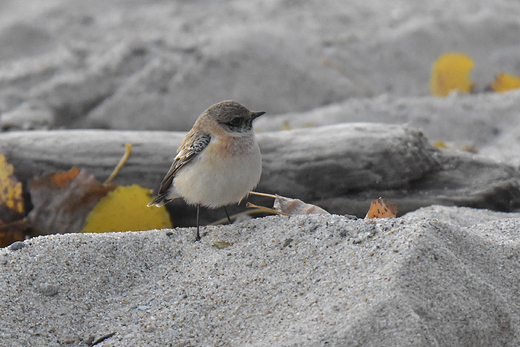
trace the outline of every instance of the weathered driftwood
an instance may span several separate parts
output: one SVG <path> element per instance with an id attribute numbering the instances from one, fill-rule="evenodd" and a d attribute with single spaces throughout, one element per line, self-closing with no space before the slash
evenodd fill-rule
<path id="1" fill-rule="evenodd" d="M 506 211 L 518 210 L 520 203 L 520 175 L 517 170 L 504 164 L 492 162 L 467 153 L 440 151 L 429 145 L 421 132 L 399 125 L 355 123 L 296 130 L 257 134 L 263 157 L 263 175 L 257 190 L 301 199 L 318 205 L 333 213 L 365 215 L 371 201 L 381 196 L 397 204 L 399 214 L 433 204 L 467 206 Z M 121 184 L 137 184 L 156 190 L 170 164 L 185 134 L 173 132 L 114 131 L 92 130 L 67 130 L 0 133 L 0 150 L 14 166 L 16 176 L 23 182 L 50 172 L 69 169 L 73 166 L 80 166 L 102 181 L 107 178 L 123 154 L 125 142 L 134 144 L 132 154 L 115 181 Z M 253 198 L 255 203 L 270 204 L 265 198 Z"/>

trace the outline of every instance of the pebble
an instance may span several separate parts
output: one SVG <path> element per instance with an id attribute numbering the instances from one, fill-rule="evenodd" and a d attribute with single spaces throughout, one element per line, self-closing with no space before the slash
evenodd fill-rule
<path id="1" fill-rule="evenodd" d="M 9 248 L 9 249 L 13 251 L 22 249 L 22 248 L 26 247 L 25 243 L 22 241 L 16 241 L 10 245 Z"/>
<path id="2" fill-rule="evenodd" d="M 40 292 L 42 295 L 49 296 L 53 296 L 57 294 L 58 292 L 58 287 L 54 285 L 45 283 L 40 286 Z"/>

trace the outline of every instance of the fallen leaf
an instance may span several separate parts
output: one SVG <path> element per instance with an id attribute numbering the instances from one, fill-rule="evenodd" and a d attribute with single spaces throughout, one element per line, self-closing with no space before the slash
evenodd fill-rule
<path id="1" fill-rule="evenodd" d="M 4 155 L 0 153 L 0 223 L 8 223 L 22 218 L 24 211 L 24 202 L 22 194 L 22 185 L 20 181 L 19 183 L 14 175 L 14 167 L 8 163 Z"/>
<path id="2" fill-rule="evenodd" d="M 226 248 L 230 246 L 230 243 L 229 243 L 225 241 L 217 241 L 212 244 L 219 249 L 221 249 Z"/>
<path id="3" fill-rule="evenodd" d="M 298 199 L 294 199 L 281 196 L 263 193 L 255 192 L 250 192 L 250 194 L 261 196 L 274 198 L 275 200 L 273 205 L 273 209 L 248 203 L 247 202 L 246 207 L 254 208 L 266 213 L 277 214 L 289 215 L 308 214 L 331 214 L 320 207 L 310 204 L 305 203 Z"/>
<path id="4" fill-rule="evenodd" d="M 489 84 L 490 88 L 496 92 L 501 93 L 520 88 L 520 77 L 515 76 L 509 74 L 501 73 L 496 75 L 495 80 Z"/>
<path id="5" fill-rule="evenodd" d="M 396 205 L 388 201 L 381 198 L 377 198 L 379 199 L 372 201 L 370 208 L 364 219 L 373 218 L 395 218 L 396 216 L 397 209 Z"/>
<path id="6" fill-rule="evenodd" d="M 73 180 L 77 177 L 81 170 L 77 167 L 73 167 L 71 170 L 63 172 L 59 172 L 46 176 L 55 188 L 63 188 L 67 186 Z"/>
<path id="7" fill-rule="evenodd" d="M 462 53 L 455 53 L 446 53 L 440 56 L 434 63 L 432 67 L 430 83 L 430 90 L 432 95 L 443 97 L 447 96 L 453 91 L 458 91 L 462 93 L 470 93 L 474 88 L 474 84 L 469 77 L 474 65 L 473 60 L 468 56 Z"/>
<path id="8" fill-rule="evenodd" d="M 71 233 L 82 231 L 87 216 L 100 199 L 118 186 L 114 183 L 108 184 L 101 184 L 91 175 L 87 174 L 84 170 L 74 167 L 70 171 L 54 173 L 48 175 L 34 180 L 29 183 L 29 190 L 33 204 L 33 208 L 28 216 L 28 220 L 31 226 L 40 234 Z"/>
<path id="9" fill-rule="evenodd" d="M 92 210 L 87 218 L 83 232 L 133 231 L 157 229 L 171 228 L 172 226 L 167 209 L 163 206 L 151 209 L 146 206 L 152 199 L 150 190 L 136 185 L 129 186 L 121 186 L 110 192 L 103 198 L 99 202 Z"/>
<path id="10" fill-rule="evenodd" d="M 435 141 L 433 144 L 433 146 L 440 149 L 445 149 L 449 147 L 442 141 Z"/>
<path id="11" fill-rule="evenodd" d="M 310 204 L 308 204 L 298 199 L 293 199 L 277 195 L 273 205 L 274 209 L 289 215 L 310 214 L 330 214 L 327 211 L 317 206 Z"/>
<path id="12" fill-rule="evenodd" d="M 288 120 L 285 120 L 282 124 L 280 130 L 291 130 L 292 128 Z"/>

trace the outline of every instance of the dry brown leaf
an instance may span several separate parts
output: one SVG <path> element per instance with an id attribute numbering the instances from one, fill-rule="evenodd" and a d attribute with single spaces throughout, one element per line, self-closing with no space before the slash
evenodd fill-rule
<path id="1" fill-rule="evenodd" d="M 253 208 L 260 210 L 260 212 L 275 214 L 291 215 L 304 214 L 331 214 L 320 207 L 310 204 L 305 203 L 298 199 L 294 199 L 281 196 L 277 195 L 255 192 L 251 191 L 250 194 L 255 195 L 273 198 L 275 199 L 273 206 L 273 209 L 248 203 L 247 202 L 246 207 Z"/>
<path id="2" fill-rule="evenodd" d="M 277 195 L 273 205 L 274 209 L 283 213 L 291 215 L 308 214 L 331 214 L 323 209 L 317 206 L 310 204 L 305 203 L 298 199 L 293 199 Z"/>
<path id="3" fill-rule="evenodd" d="M 372 201 L 370 208 L 364 219 L 373 218 L 396 218 L 397 208 L 395 204 L 381 198 L 377 198 L 379 199 Z"/>
<path id="4" fill-rule="evenodd" d="M 79 232 L 82 230 L 87 216 L 100 199 L 118 186 L 114 183 L 106 184 L 101 184 L 91 175 L 87 174 L 84 170 L 74 167 L 69 171 L 50 174 L 42 178 L 35 179 L 29 183 L 29 189 L 33 205 L 33 209 L 28 216 L 29 224 L 41 234 L 68 233 Z"/>

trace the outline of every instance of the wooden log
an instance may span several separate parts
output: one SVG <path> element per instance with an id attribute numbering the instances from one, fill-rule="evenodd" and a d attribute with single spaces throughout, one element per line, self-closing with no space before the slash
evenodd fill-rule
<path id="1" fill-rule="evenodd" d="M 374 190 L 399 189 L 437 169 L 440 165 L 436 159 L 438 151 L 429 144 L 420 131 L 413 130 L 401 125 L 350 123 L 316 128 L 258 134 L 263 158 L 263 169 L 262 180 L 259 188 L 275 192 L 281 195 L 296 196 L 307 201 L 340 196 L 364 190 Z"/>
<path id="2" fill-rule="evenodd" d="M 15 174 L 23 183 L 35 177 L 62 170 L 68 170 L 73 166 L 77 166 L 88 171 L 100 181 L 104 181 L 114 169 L 125 151 L 125 143 L 133 144 L 132 152 L 127 162 L 118 175 L 116 181 L 120 184 L 125 185 L 134 183 L 151 188 L 157 188 L 162 178 L 168 169 L 185 134 L 180 132 L 117 131 L 103 130 L 58 130 L 54 131 L 42 131 L 12 132 L 0 134 L 0 153 L 4 153 L 9 161 L 15 168 Z"/>
<path id="3" fill-rule="evenodd" d="M 371 201 L 381 196 L 397 203 L 400 214 L 431 204 L 467 206 L 507 211 L 517 210 L 520 205 L 520 174 L 515 168 L 461 152 L 439 151 L 431 146 L 421 132 L 401 125 L 353 123 L 305 129 L 257 134 L 263 157 L 263 175 L 257 190 L 301 199 L 318 205 L 334 213 L 364 215 Z M 24 183 L 34 177 L 61 170 L 68 170 L 73 166 L 81 167 L 102 181 L 107 178 L 123 154 L 125 142 L 134 144 L 132 154 L 115 181 L 124 185 L 135 183 L 156 190 L 170 164 L 185 133 L 174 132 L 82 130 L 57 131 L 12 132 L 0 134 L 0 150 L 15 167 L 15 175 Z M 266 199 L 254 198 L 256 203 L 271 204 Z"/>

